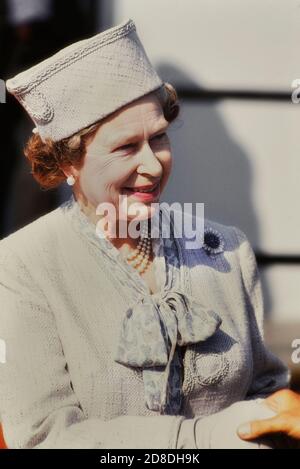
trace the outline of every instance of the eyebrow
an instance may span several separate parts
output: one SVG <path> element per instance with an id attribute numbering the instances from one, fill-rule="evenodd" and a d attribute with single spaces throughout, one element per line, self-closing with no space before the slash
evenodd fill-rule
<path id="1" fill-rule="evenodd" d="M 119 134 L 117 138 L 108 142 L 109 145 L 113 147 L 117 147 L 117 146 L 126 144 L 138 138 L 137 134 L 130 135 L 123 133 L 125 134 Z M 165 131 L 169 128 L 170 124 L 168 121 L 167 123 L 163 124 L 163 126 L 152 134 L 151 137 L 155 136 L 160 133 Z"/>

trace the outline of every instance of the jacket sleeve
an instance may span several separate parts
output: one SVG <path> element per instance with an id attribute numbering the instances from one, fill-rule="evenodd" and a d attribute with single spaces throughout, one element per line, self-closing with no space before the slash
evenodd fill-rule
<path id="1" fill-rule="evenodd" d="M 253 377 L 244 401 L 240 401 L 221 411 L 202 418 L 195 417 L 194 419 L 183 421 L 179 433 L 178 448 L 216 449 L 227 448 L 240 449 L 273 448 L 274 442 L 266 441 L 264 445 L 260 442 L 243 441 L 237 436 L 236 431 L 239 425 L 253 419 L 269 418 L 274 415 L 268 415 L 270 410 L 257 404 L 258 400 L 288 385 L 289 379 L 289 374 L 282 362 L 269 351 L 264 344 L 263 331 L 263 323 L 264 309 L 261 282 L 254 252 L 245 234 L 239 228 L 231 227 L 238 242 L 238 253 L 247 312 L 252 347 L 253 367 Z"/>
<path id="2" fill-rule="evenodd" d="M 261 397 L 265 397 L 279 389 L 287 387 L 289 383 L 290 375 L 285 365 L 275 356 L 268 350 L 264 342 L 264 306 L 261 281 L 254 252 L 246 236 L 240 229 L 233 227 L 238 238 L 240 263 L 244 289 L 244 294 L 248 316 L 252 347 L 253 365 L 253 375 L 251 384 L 248 390 L 247 399 Z"/>
<path id="3" fill-rule="evenodd" d="M 2 240 L 0 249 L 0 338 L 6 349 L 6 358 L 0 362 L 0 417 L 7 446 L 12 449 L 73 448 L 176 448 L 178 433 L 183 417 L 179 416 L 121 416 L 105 421 L 99 418 L 87 418 L 74 392 L 53 314 L 49 307 L 45 296 L 34 282 L 29 271 L 19 257 L 4 245 Z"/>

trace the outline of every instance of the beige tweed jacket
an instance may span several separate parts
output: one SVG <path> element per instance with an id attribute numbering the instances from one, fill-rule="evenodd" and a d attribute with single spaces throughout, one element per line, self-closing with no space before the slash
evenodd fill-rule
<path id="1" fill-rule="evenodd" d="M 235 227 L 222 225 L 206 219 L 205 227 L 219 233 L 223 242 L 221 251 L 213 256 L 206 248 L 185 250 L 183 237 L 175 239 L 173 256 L 164 257 L 164 244 L 161 238 L 155 242 L 155 267 L 160 285 L 166 288 L 176 280 L 182 290 L 219 314 L 223 322 L 217 332 L 205 342 L 188 345 L 183 356 L 183 371 L 182 384 L 183 400 L 182 411 L 177 415 L 161 415 L 145 406 L 144 389 L 141 371 L 115 362 L 114 356 L 122 322 L 128 308 L 150 292 L 143 280 L 136 271 L 118 256 L 118 251 L 109 241 L 100 240 L 72 196 L 68 202 L 4 239 L 0 243 L 0 338 L 6 346 L 6 361 L 0 364 L 0 416 L 7 445 L 11 448 L 175 448 L 182 419 L 214 414 L 235 402 L 266 395 L 287 385 L 288 373 L 283 364 L 265 348 L 263 340 L 263 300 L 260 280 L 253 251 L 244 233 Z M 174 270 L 169 264 L 170 259 L 176 259 Z"/>

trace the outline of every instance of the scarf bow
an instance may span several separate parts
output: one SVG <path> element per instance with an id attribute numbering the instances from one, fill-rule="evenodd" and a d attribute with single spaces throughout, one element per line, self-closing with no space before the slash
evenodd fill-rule
<path id="1" fill-rule="evenodd" d="M 127 310 L 121 326 L 120 337 L 115 357 L 115 361 L 126 366 L 142 368 L 147 408 L 154 410 L 158 410 L 162 413 L 179 413 L 181 402 L 181 381 L 179 373 L 181 366 L 176 347 L 205 341 L 217 331 L 222 321 L 218 314 L 204 306 L 191 296 L 178 289 L 172 289 L 162 293 L 160 292 L 150 296 L 142 298 L 137 304 Z"/>

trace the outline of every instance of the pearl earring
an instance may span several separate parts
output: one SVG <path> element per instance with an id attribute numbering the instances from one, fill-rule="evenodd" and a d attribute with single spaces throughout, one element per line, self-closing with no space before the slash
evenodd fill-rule
<path id="1" fill-rule="evenodd" d="M 69 175 L 71 176 L 68 176 L 67 180 L 67 184 L 70 186 L 73 186 L 75 183 L 75 179 L 73 175 Z"/>

